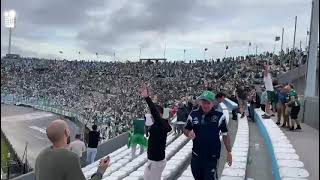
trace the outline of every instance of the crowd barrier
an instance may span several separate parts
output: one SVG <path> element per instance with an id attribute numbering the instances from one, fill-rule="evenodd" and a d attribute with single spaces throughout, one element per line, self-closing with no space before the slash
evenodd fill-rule
<path id="1" fill-rule="evenodd" d="M 238 104 L 234 102 L 227 98 L 225 98 L 224 102 L 223 102 L 226 107 L 228 108 L 229 112 L 230 112 L 239 106 L 238 105 Z"/>

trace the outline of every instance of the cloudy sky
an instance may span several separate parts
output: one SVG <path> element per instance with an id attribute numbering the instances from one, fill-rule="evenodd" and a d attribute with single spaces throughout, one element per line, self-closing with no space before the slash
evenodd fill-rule
<path id="1" fill-rule="evenodd" d="M 253 43 L 250 52 L 255 52 L 255 46 L 258 45 L 258 52 L 273 51 L 275 36 L 281 36 L 282 27 L 285 27 L 284 46 L 292 48 L 294 29 L 294 17 L 298 15 L 296 47 L 301 40 L 303 49 L 306 43 L 306 33 L 310 25 L 311 5 L 311 0 L 269 0 L 265 1 L 259 0 L 30 0 L 26 1 L 16 0 L 1 0 L 1 56 L 7 52 L 9 30 L 4 28 L 3 14 L 5 10 L 14 9 L 17 13 L 17 24 L 13 32 L 12 45 L 12 53 L 18 53 L 24 56 L 55 58 L 65 58 L 74 59 L 78 58 L 89 59 L 96 59 L 95 53 L 99 52 L 99 59 L 113 59 L 114 51 L 117 59 L 123 59 L 137 60 L 139 56 L 139 51 L 141 47 L 141 58 L 151 57 L 156 58 L 164 58 L 164 50 L 166 45 L 166 59 L 183 59 L 183 50 L 186 49 L 186 59 L 204 58 L 204 48 L 208 48 L 205 58 L 219 58 L 224 56 L 225 46 L 229 46 L 227 56 L 247 55 L 248 51 L 248 43 Z M 279 50 L 281 41 L 276 44 L 276 50 Z M 58 53 L 63 50 L 63 54 Z"/>

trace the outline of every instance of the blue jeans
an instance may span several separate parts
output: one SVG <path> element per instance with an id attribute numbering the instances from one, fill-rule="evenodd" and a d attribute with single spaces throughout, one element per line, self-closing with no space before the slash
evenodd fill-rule
<path id="1" fill-rule="evenodd" d="M 93 163 L 95 159 L 97 152 L 97 148 L 87 148 L 87 158 L 86 159 L 87 165 Z"/>

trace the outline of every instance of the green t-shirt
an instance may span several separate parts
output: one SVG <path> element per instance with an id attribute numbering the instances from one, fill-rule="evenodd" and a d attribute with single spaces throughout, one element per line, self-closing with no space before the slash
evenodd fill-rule
<path id="1" fill-rule="evenodd" d="M 133 133 L 135 134 L 139 134 L 144 135 L 144 131 L 145 121 L 142 119 L 136 119 L 134 120 L 133 121 Z"/>
<path id="2" fill-rule="evenodd" d="M 289 106 L 300 106 L 300 103 L 298 99 L 298 96 L 295 90 L 294 89 L 290 90 L 290 91 L 287 96 L 287 99 Z"/>

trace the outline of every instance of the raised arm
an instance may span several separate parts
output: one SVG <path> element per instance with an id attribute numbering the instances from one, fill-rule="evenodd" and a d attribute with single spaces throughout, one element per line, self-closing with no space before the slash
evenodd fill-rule
<path id="1" fill-rule="evenodd" d="M 156 108 L 155 104 L 154 104 L 149 96 L 145 97 L 144 97 L 147 103 L 150 110 L 151 114 L 156 121 L 158 119 L 161 118 L 160 114 Z"/>
<path id="2" fill-rule="evenodd" d="M 146 85 L 145 85 L 141 88 L 140 93 L 142 97 L 144 97 L 147 103 L 154 120 L 154 123 L 159 123 L 164 127 L 165 127 L 168 132 L 170 132 L 172 129 L 167 120 L 163 119 L 157 109 L 155 104 L 154 104 L 149 96 L 150 94 L 148 89 Z"/>

